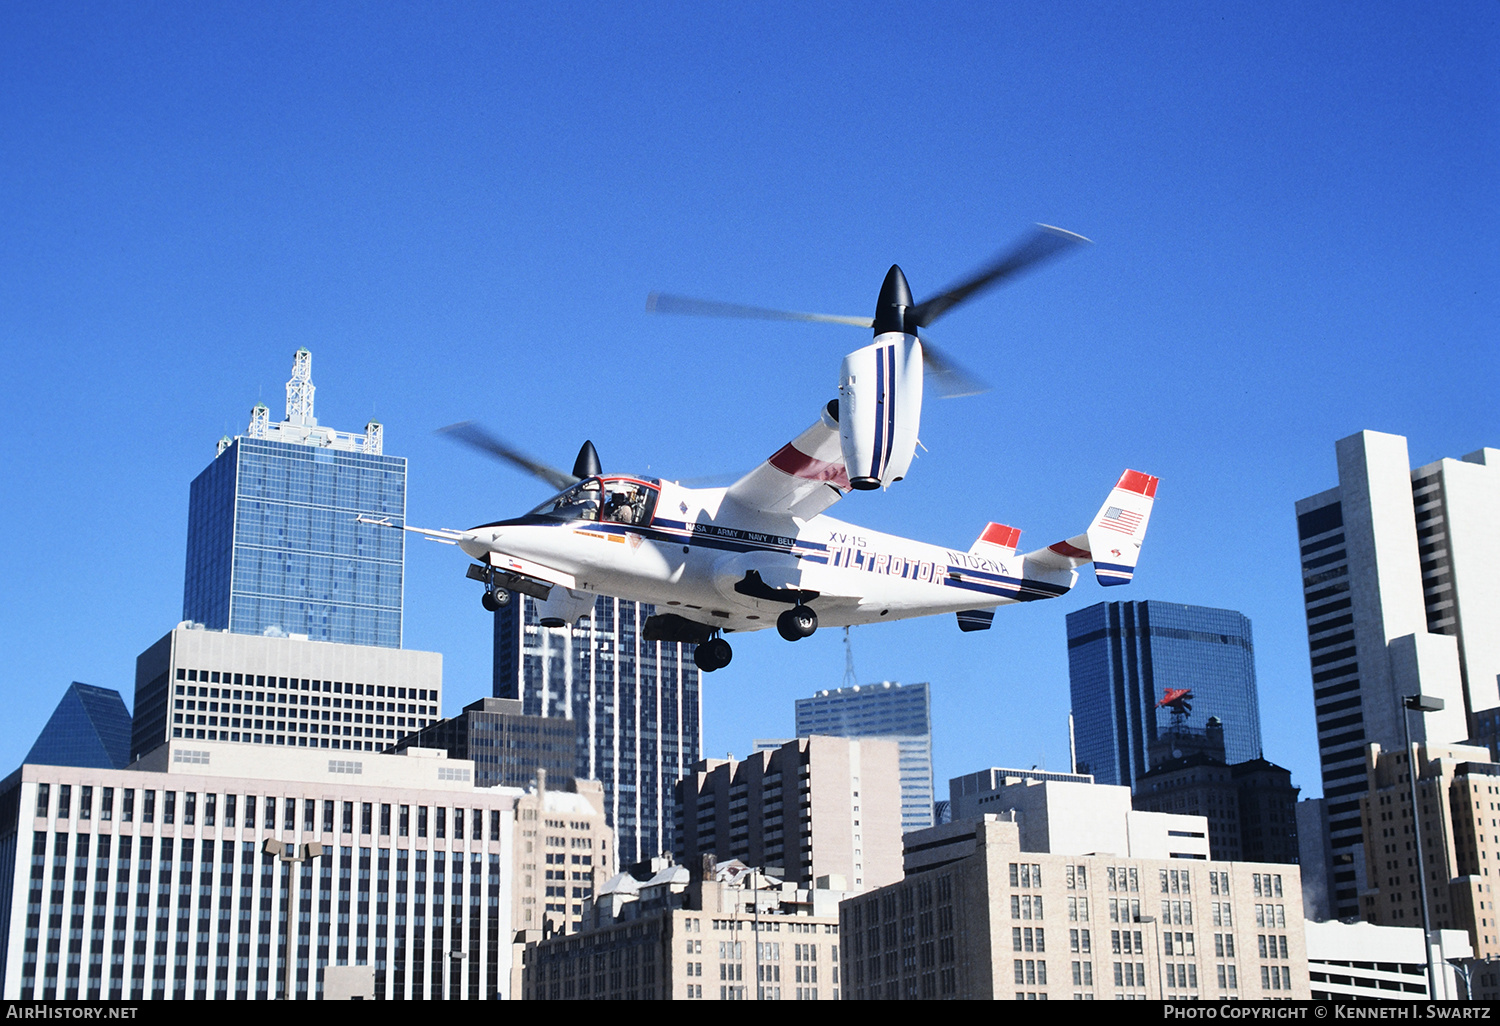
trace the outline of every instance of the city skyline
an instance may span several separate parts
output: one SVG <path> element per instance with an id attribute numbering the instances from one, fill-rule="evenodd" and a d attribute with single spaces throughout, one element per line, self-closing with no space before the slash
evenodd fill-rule
<path id="1" fill-rule="evenodd" d="M 0 411 L 0 446 L 13 473 L 2 556 L 10 660 L 0 675 L 19 761 L 71 680 L 130 694 L 134 657 L 180 619 L 188 482 L 253 403 L 278 401 L 291 348 L 316 351 L 329 424 L 385 423 L 387 447 L 408 457 L 411 524 L 466 527 L 531 508 L 543 490 L 432 435 L 441 425 L 476 418 L 534 455 L 562 465 L 591 436 L 607 467 L 687 477 L 755 466 L 829 398 L 840 357 L 863 341 L 834 327 L 649 320 L 640 308 L 652 288 L 764 305 L 865 314 L 884 269 L 898 260 L 919 295 L 930 294 L 1039 220 L 1090 236 L 1095 247 L 958 312 L 939 337 L 948 354 L 999 388 L 979 398 L 927 405 L 923 456 L 890 492 L 851 497 L 840 515 L 873 528 L 965 546 L 989 520 L 1015 525 L 1039 545 L 1067 536 L 1124 466 L 1161 476 L 1161 492 L 1135 583 L 1107 593 L 1086 580 L 1064 600 L 1000 612 L 991 631 L 964 636 L 947 617 L 853 631 L 862 680 L 931 680 L 939 780 L 991 765 L 1067 766 L 1065 614 L 1111 597 L 1237 608 L 1255 623 L 1267 754 L 1314 795 L 1319 774 L 1293 501 L 1333 481 L 1332 442 L 1364 428 L 1408 436 L 1413 466 L 1497 443 L 1493 289 L 1497 271 L 1495 11 L 1474 3 L 1429 12 L 1236 9 L 1127 17 L 1122 12 L 973 11 L 940 26 L 894 6 L 859 24 L 813 10 L 767 28 L 748 15 L 608 14 L 582 27 L 556 15 L 408 12 L 364 20 L 309 12 L 295 26 L 264 12 L 199 12 L 189 18 L 9 9 L 0 42 L 19 102 L 6 112 L 0 319 L 14 379 L 33 391 Z M 705 755 L 790 733 L 792 700 L 842 680 L 842 638 L 825 631 L 793 646 L 766 632 L 737 639 L 734 662 L 706 685 Z M 405 645 L 445 654 L 446 714 L 490 692 L 490 622 L 450 548 L 415 544 L 407 554 Z M 894 35 L 923 40 L 945 59 L 899 80 L 872 74 L 865 56 Z M 1019 406 L 1013 379 L 1057 382 L 1060 363 L 1077 368 L 1064 389 Z M 895 120 L 925 141 L 899 156 L 869 150 Z M 116 600 L 79 641 L 80 608 L 105 593 Z"/>

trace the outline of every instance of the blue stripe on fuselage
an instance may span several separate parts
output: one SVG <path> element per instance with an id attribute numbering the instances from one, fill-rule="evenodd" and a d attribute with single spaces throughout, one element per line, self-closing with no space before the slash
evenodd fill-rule
<path id="1" fill-rule="evenodd" d="M 827 544 L 782 537 L 793 544 L 773 545 L 740 538 L 693 531 L 686 522 L 658 520 L 651 525 L 631 525 L 612 522 L 584 521 L 564 521 L 541 517 L 527 517 L 491 526 L 509 526 L 523 523 L 530 526 L 549 526 L 612 535 L 638 534 L 650 541 L 740 553 L 763 552 L 777 554 L 796 554 L 813 563 L 827 565 L 832 562 Z M 945 567 L 941 573 L 935 573 L 933 583 L 946 587 L 1021 601 L 1032 601 L 1061 596 L 1070 590 L 1066 586 L 1024 578 L 1019 579 L 983 571 L 938 563 L 935 567 Z M 766 532 L 744 532 L 734 529 L 736 533 L 761 534 Z M 917 562 L 903 557 L 908 564 Z"/>

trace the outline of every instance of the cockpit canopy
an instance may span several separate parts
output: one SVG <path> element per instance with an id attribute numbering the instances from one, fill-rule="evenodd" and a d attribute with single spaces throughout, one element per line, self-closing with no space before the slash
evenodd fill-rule
<path id="1" fill-rule="evenodd" d="M 658 485 L 640 479 L 625 477 L 586 478 L 531 511 L 531 515 L 563 520 L 600 521 L 644 526 L 651 521 L 659 493 Z"/>

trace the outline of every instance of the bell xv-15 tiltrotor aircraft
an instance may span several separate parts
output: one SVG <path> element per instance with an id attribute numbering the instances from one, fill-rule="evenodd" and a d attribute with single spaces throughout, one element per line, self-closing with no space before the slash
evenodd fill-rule
<path id="1" fill-rule="evenodd" d="M 728 488 L 697 488 L 649 477 L 603 472 L 593 443 L 585 442 L 570 475 L 527 458 L 467 423 L 444 429 L 460 440 L 505 459 L 548 481 L 561 492 L 525 515 L 460 531 L 404 528 L 459 547 L 477 561 L 467 574 L 485 584 L 484 605 L 493 612 L 521 593 L 535 599 L 543 626 L 564 628 L 592 611 L 597 594 L 656 604 L 657 613 L 644 624 L 644 639 L 695 644 L 695 663 L 706 672 L 728 665 L 733 652 L 722 635 L 774 626 L 787 641 L 805 638 L 822 626 L 844 626 L 955 612 L 962 631 L 987 630 L 997 606 L 1065 595 L 1077 580 L 1077 568 L 1091 562 L 1101 585 L 1127 584 L 1137 563 L 1158 479 L 1127 469 L 1084 531 L 1044 548 L 1017 554 L 1019 529 L 990 522 L 966 550 L 928 544 L 857 527 L 825 514 L 850 489 L 874 490 L 902 480 L 915 456 L 926 361 L 934 384 L 949 394 L 970 394 L 977 389 L 917 333 L 957 303 L 1085 239 L 1043 225 L 1021 245 L 964 282 L 922 303 L 914 302 L 903 272 L 893 265 L 883 283 L 873 318 L 791 313 L 657 295 L 647 305 L 656 312 L 839 322 L 873 328 L 874 342 L 844 357 L 836 392 L 813 424 Z"/>

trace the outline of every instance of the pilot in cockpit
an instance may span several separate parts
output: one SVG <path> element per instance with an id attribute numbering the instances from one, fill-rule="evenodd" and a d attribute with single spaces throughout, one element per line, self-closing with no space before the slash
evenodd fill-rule
<path id="1" fill-rule="evenodd" d="M 639 492 L 635 489 L 629 487 L 613 491 L 606 503 L 606 517 L 610 520 L 621 523 L 630 524 L 636 523 L 639 513 Z"/>

